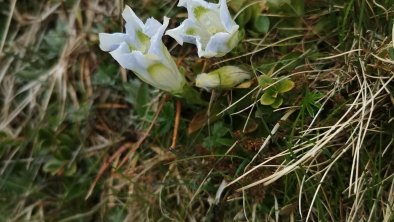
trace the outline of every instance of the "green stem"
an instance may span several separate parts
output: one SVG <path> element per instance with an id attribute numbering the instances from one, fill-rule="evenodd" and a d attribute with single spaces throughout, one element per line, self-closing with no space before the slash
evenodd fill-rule
<path id="1" fill-rule="evenodd" d="M 186 83 L 183 88 L 182 92 L 180 93 L 175 94 L 175 96 L 183 98 L 188 103 L 198 105 L 207 105 L 208 103 L 208 102 L 201 99 L 200 94 L 198 91 Z"/>

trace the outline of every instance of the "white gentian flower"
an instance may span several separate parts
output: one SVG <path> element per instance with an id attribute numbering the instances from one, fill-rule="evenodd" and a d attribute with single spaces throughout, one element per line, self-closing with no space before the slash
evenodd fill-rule
<path id="1" fill-rule="evenodd" d="M 125 27 L 127 33 L 111 33 L 113 34 L 103 33 L 99 33 L 100 47 L 103 51 L 109 52 L 112 56 L 123 68 L 131 70 L 142 80 L 151 85 L 162 90 L 175 94 L 181 94 L 186 83 L 184 76 L 180 73 L 167 48 L 163 44 L 161 39 L 169 23 L 169 18 L 164 17 L 163 24 L 152 18 L 147 19 L 145 24 L 138 18 L 130 7 L 126 6 L 122 14 L 123 17 L 126 22 Z"/>
<path id="2" fill-rule="evenodd" d="M 182 46 L 184 42 L 196 44 L 198 49 L 198 56 L 207 58 L 223 56 L 234 48 L 237 44 L 239 40 L 238 35 L 238 26 L 231 17 L 227 5 L 226 0 L 220 0 L 218 4 L 210 3 L 203 0 L 180 0 L 178 6 L 186 7 L 188 12 L 188 18 L 182 22 L 180 26 L 174 29 L 169 30 L 165 33 L 172 37 Z"/>
<path id="3" fill-rule="evenodd" d="M 196 86 L 208 90 L 216 88 L 225 89 L 229 89 L 234 87 L 247 79 L 251 77 L 249 73 L 242 69 L 236 66 L 225 66 L 220 68 L 209 73 L 204 73 L 197 75 L 196 80 Z"/>

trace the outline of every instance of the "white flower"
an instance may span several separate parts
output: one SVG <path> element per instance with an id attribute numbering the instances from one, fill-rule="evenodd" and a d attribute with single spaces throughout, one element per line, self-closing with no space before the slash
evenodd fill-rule
<path id="1" fill-rule="evenodd" d="M 188 18 L 182 22 L 180 26 L 174 29 L 169 30 L 165 33 L 173 38 L 181 45 L 185 42 L 196 44 L 198 49 L 198 56 L 207 58 L 223 56 L 234 48 L 237 44 L 239 40 L 238 35 L 238 26 L 231 17 L 227 5 L 226 0 L 220 0 L 218 4 L 210 3 L 203 0 L 180 0 L 178 6 L 186 7 L 188 12 Z"/>
<path id="2" fill-rule="evenodd" d="M 145 24 L 138 18 L 130 7 L 126 6 L 122 14 L 123 17 L 126 22 L 125 27 L 127 33 L 112 33 L 114 34 L 102 33 L 99 34 L 100 46 L 101 49 L 110 53 L 115 60 L 124 68 L 131 70 L 142 80 L 151 85 L 162 90 L 175 94 L 181 93 L 186 82 L 184 76 L 180 73 L 167 48 L 163 44 L 161 39 L 169 22 L 168 18 L 164 16 L 163 24 L 152 18 L 147 19 Z"/>
<path id="3" fill-rule="evenodd" d="M 249 73 L 248 73 L 244 70 L 236 66 L 224 66 L 207 74 L 205 73 L 204 73 L 197 75 L 196 80 L 196 86 L 208 90 L 215 88 L 226 89 L 230 89 L 251 77 Z"/>

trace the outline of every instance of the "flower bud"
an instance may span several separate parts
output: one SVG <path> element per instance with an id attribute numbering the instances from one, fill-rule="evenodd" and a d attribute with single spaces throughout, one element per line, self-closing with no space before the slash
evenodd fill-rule
<path id="1" fill-rule="evenodd" d="M 215 88 L 226 89 L 230 89 L 236 86 L 247 79 L 251 77 L 249 73 L 242 69 L 236 66 L 225 66 L 220 68 L 209 73 L 204 73 L 197 75 L 196 80 L 196 86 L 208 90 Z"/>

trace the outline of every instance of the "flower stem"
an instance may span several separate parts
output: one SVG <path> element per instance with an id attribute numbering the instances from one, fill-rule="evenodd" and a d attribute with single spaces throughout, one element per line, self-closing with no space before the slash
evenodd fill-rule
<path id="1" fill-rule="evenodd" d="M 178 96 L 186 100 L 187 103 L 198 105 L 207 105 L 208 103 L 208 102 L 202 99 L 201 100 L 200 94 L 198 91 L 189 85 L 187 84 L 185 84 L 181 93 L 176 96 Z"/>
<path id="2" fill-rule="evenodd" d="M 172 143 L 170 147 L 170 150 L 174 150 L 176 148 L 177 140 L 178 131 L 180 122 L 181 107 L 181 103 L 178 99 L 176 102 L 176 112 L 174 126 L 172 139 Z"/>

